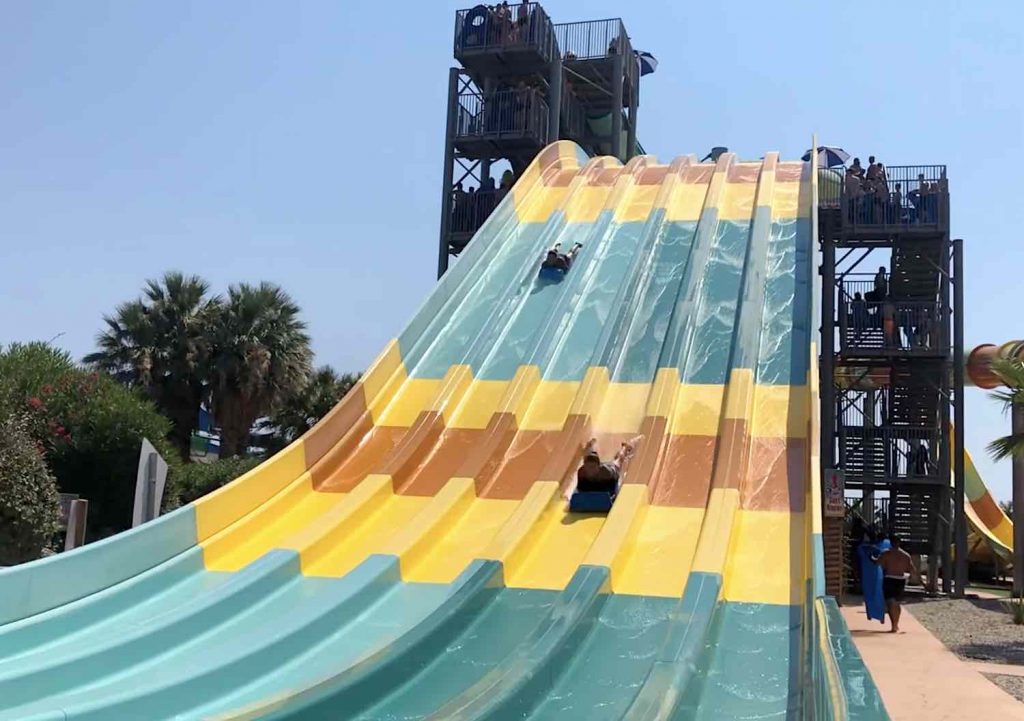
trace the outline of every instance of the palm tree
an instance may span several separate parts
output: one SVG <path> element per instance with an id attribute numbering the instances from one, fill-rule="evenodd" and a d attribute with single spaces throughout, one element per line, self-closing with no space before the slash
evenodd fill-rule
<path id="1" fill-rule="evenodd" d="M 171 270 L 158 280 L 147 280 L 141 298 L 119 305 L 113 316 L 104 316 L 107 328 L 96 337 L 99 350 L 86 356 L 83 361 L 109 373 L 130 386 L 138 387 L 148 395 L 172 422 L 170 440 L 184 460 L 188 460 L 191 435 L 197 424 L 200 407 L 207 393 L 206 380 L 209 353 L 208 332 L 219 299 L 208 297 L 209 284 L 199 277 Z"/>
<path id="2" fill-rule="evenodd" d="M 213 415 L 221 430 L 221 457 L 229 457 L 244 454 L 250 430 L 257 419 L 268 414 L 303 386 L 310 372 L 311 352 L 305 323 L 298 318 L 299 308 L 281 288 L 263 281 L 258 287 L 243 283 L 231 287 L 218 313 L 212 336 L 211 390 Z"/>
<path id="3" fill-rule="evenodd" d="M 318 368 L 311 374 L 304 385 L 284 399 L 277 409 L 263 422 L 263 429 L 272 432 L 268 445 L 268 450 L 273 451 L 279 450 L 306 432 L 330 411 L 348 392 L 360 378 L 360 373 L 347 373 L 339 375 L 332 367 L 326 365 Z"/>
<path id="4" fill-rule="evenodd" d="M 1003 382 L 1007 388 L 990 393 L 990 397 L 1002 404 L 1005 411 L 1011 411 L 1013 407 L 1024 405 L 1024 362 L 1017 359 L 1001 359 L 993 362 L 992 368 L 995 373 Z M 1012 433 L 992 441 L 987 448 L 991 456 L 997 461 L 1012 457 L 1024 456 L 1024 433 Z"/>

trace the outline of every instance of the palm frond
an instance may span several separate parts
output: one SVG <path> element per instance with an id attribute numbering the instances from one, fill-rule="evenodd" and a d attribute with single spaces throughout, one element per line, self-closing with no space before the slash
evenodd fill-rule
<path id="1" fill-rule="evenodd" d="M 994 460 L 998 461 L 1014 457 L 1024 456 L 1024 434 L 1013 434 L 995 439 L 987 446 L 987 450 Z"/>

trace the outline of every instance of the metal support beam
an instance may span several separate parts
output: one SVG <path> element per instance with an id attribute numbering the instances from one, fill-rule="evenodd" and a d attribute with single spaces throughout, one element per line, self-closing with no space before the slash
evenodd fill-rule
<path id="1" fill-rule="evenodd" d="M 622 111 L 623 101 L 624 63 L 623 55 L 619 53 L 614 56 L 613 63 L 613 70 L 611 79 L 612 89 L 612 102 L 611 155 L 621 160 L 625 158 L 622 147 L 622 126 L 623 116 Z"/>
<path id="2" fill-rule="evenodd" d="M 822 265 L 820 271 L 822 278 L 820 342 L 820 396 L 821 402 L 820 451 L 822 470 L 835 468 L 834 447 L 835 419 L 836 409 L 834 366 L 835 314 L 834 304 L 835 296 L 835 246 L 831 238 L 822 238 Z"/>
<path id="3" fill-rule="evenodd" d="M 1015 456 L 1012 460 L 1012 468 L 1013 536 L 1013 595 L 1018 598 L 1024 595 L 1024 456 Z M 1024 434 L 1024 404 L 1017 403 L 1012 408 L 1012 434 Z"/>
<path id="4" fill-rule="evenodd" d="M 630 159 L 636 154 L 637 138 L 637 119 L 639 88 L 639 71 L 636 75 L 637 78 L 636 85 L 630 88 L 630 97 L 627 136 L 626 160 Z"/>
<path id="5" fill-rule="evenodd" d="M 441 278 L 448 268 L 449 252 L 449 241 L 451 225 L 453 196 L 454 148 L 454 137 L 457 118 L 459 70 L 455 68 L 450 68 L 449 73 L 448 102 L 445 136 L 445 145 L 442 187 L 441 212 L 441 223 L 438 252 L 437 278 Z"/>
<path id="6" fill-rule="evenodd" d="M 942 484 L 939 495 L 939 504 L 936 534 L 942 561 L 942 591 L 947 594 L 951 593 L 953 588 L 952 547 L 953 539 L 952 535 L 955 511 L 952 507 L 952 458 L 948 433 L 952 420 L 949 399 L 951 395 L 950 389 L 951 377 L 947 361 L 940 378 L 939 389 L 941 394 L 939 426 L 937 436 L 939 440 L 939 471 Z M 947 236 L 941 240 L 941 267 L 936 268 L 943 276 L 940 281 L 941 320 L 940 329 L 942 343 L 944 348 L 949 348 L 951 311 L 950 284 L 950 242 Z"/>
<path id="7" fill-rule="evenodd" d="M 562 62 L 557 51 L 556 51 L 549 68 L 548 89 L 548 96 L 547 100 L 549 113 L 548 122 L 547 143 L 553 142 L 561 137 L 560 128 L 560 116 L 562 91 L 564 83 Z"/>
<path id="8" fill-rule="evenodd" d="M 964 377 L 964 330 L 963 314 L 964 300 L 963 239 L 954 239 L 953 244 L 953 322 L 954 326 L 953 359 L 954 377 L 953 381 L 955 397 L 954 406 L 954 447 L 953 451 L 954 501 L 955 593 L 959 597 L 965 593 L 967 581 L 967 522 L 965 510 L 965 470 L 964 447 L 965 420 Z"/>

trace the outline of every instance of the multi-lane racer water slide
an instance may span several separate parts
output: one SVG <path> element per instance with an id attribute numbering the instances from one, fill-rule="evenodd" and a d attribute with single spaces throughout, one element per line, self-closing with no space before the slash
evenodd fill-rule
<path id="1" fill-rule="evenodd" d="M 773 152 L 753 163 L 726 154 L 712 164 L 681 156 L 666 166 L 641 156 L 624 165 L 607 158 L 588 159 L 571 143 L 556 143 L 541 153 L 406 328 L 379 356 L 357 387 L 304 438 L 225 488 L 133 531 L 64 555 L 0 572 L 0 719 L 500 719 L 885 718 L 884 708 L 831 600 L 823 597 L 812 278 L 815 175 L 810 164 L 780 161 Z M 565 499 L 585 442 L 593 435 L 606 455 L 637 434 L 643 436 L 614 506 L 608 515 L 570 515 Z M 544 248 L 578 242 L 584 246 L 571 272 L 558 283 L 542 281 L 536 273 Z"/>

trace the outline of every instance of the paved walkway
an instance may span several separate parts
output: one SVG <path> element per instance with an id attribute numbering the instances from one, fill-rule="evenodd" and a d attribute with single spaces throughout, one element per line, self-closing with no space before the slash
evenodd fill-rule
<path id="1" fill-rule="evenodd" d="M 862 606 L 842 606 L 842 612 L 857 646 L 879 689 L 892 721 L 962 721 L 966 718 L 991 718 L 999 721 L 1024 720 L 1024 706 L 951 652 L 913 617 L 905 606 L 901 618 L 901 634 L 890 634 L 887 627 L 867 619 Z"/>
<path id="2" fill-rule="evenodd" d="M 992 674 L 1005 675 L 1019 677 L 1024 677 L 1024 666 L 976 661 L 968 661 L 967 664 L 980 673 L 987 674 Z"/>

